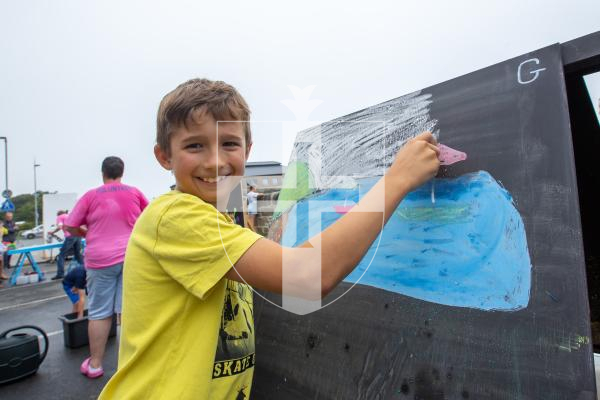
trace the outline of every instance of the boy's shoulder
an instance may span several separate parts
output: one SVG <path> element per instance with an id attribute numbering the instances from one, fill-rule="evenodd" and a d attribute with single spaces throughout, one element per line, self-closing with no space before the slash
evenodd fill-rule
<path id="1" fill-rule="evenodd" d="M 150 219 L 156 223 L 160 223 L 160 219 L 168 214 L 169 220 L 183 219 L 188 220 L 194 217 L 209 215 L 214 215 L 219 211 L 212 205 L 195 196 L 174 190 L 162 195 L 152 200 L 142 215 L 146 219 Z"/>
<path id="2" fill-rule="evenodd" d="M 153 200 L 150 205 L 154 207 L 161 208 L 166 208 L 174 206 L 183 207 L 191 207 L 205 205 L 209 206 L 211 205 L 205 202 L 201 199 L 195 196 L 176 190 L 172 190 L 168 192 L 161 195 Z"/>
<path id="3" fill-rule="evenodd" d="M 231 218 L 225 214 L 220 212 L 212 205 L 195 196 L 177 191 L 171 191 L 154 199 L 144 211 L 137 221 L 132 234 L 127 253 L 132 256 L 134 247 L 144 249 L 145 253 L 149 248 L 155 254 L 160 253 L 164 257 L 167 253 L 169 258 L 178 258 L 173 251 L 172 246 L 182 247 L 207 254 L 207 250 L 222 252 L 223 245 L 227 247 L 229 252 L 235 253 L 237 248 L 245 250 L 250 242 L 254 242 L 260 235 L 235 224 Z M 182 253 L 182 257 L 191 257 L 187 250 Z"/>

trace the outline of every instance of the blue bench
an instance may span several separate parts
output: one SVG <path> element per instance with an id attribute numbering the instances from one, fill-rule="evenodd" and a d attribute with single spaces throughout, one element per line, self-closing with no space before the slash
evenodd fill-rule
<path id="1" fill-rule="evenodd" d="M 45 275 L 39 267 L 31 252 L 55 249 L 60 249 L 64 243 L 51 243 L 26 247 L 7 250 L 7 255 L 19 255 L 15 268 L 10 277 L 9 281 L 9 285 L 15 285 L 18 277 L 23 269 L 26 258 L 27 259 L 35 273 L 37 273 L 40 282 L 45 279 Z M 85 248 L 85 240 L 82 240 L 82 247 Z"/>

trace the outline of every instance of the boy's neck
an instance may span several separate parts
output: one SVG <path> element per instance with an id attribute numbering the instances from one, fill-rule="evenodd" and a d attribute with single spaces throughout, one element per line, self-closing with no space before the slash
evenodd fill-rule
<path id="1" fill-rule="evenodd" d="M 220 208 L 219 210 L 218 204 L 214 202 L 208 201 L 199 196 L 196 195 L 192 195 L 199 198 L 206 203 L 211 205 L 221 212 L 226 212 L 225 208 L 221 210 Z M 220 203 L 226 207 L 229 204 L 230 192 L 226 197 L 219 200 L 218 203 Z M 182 193 L 188 193 L 180 189 L 179 186 L 175 186 L 175 190 L 176 190 Z"/>
<path id="2" fill-rule="evenodd" d="M 106 184 L 116 183 L 120 183 L 122 178 L 118 178 L 114 179 L 103 177 L 103 183 Z"/>

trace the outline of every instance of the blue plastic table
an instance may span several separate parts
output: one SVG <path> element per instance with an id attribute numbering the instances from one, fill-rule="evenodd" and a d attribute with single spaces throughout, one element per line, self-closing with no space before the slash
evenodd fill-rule
<path id="1" fill-rule="evenodd" d="M 9 285 L 15 285 L 16 281 L 22 270 L 26 259 L 28 260 L 32 268 L 38 276 L 40 281 L 44 280 L 45 275 L 39 267 L 32 254 L 35 251 L 41 251 L 55 249 L 60 249 L 64 243 L 59 242 L 55 243 L 51 243 L 26 247 L 7 250 L 7 255 L 19 255 L 16 266 L 9 280 Z M 85 240 L 82 240 L 82 247 L 85 248 Z"/>

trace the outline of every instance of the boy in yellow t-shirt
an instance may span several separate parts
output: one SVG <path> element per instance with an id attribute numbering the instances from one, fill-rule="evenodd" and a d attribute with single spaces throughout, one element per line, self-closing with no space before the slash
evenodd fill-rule
<path id="1" fill-rule="evenodd" d="M 158 111 L 155 155 L 159 163 L 175 175 L 176 189 L 154 200 L 139 217 L 130 239 L 125 258 L 122 325 L 118 369 L 101 394 L 100 399 L 143 399 L 212 400 L 249 398 L 255 361 L 252 287 L 279 293 L 284 285 L 286 293 L 315 300 L 329 293 L 359 262 L 381 230 L 382 219 L 386 221 L 406 194 L 435 175 L 439 167 L 437 144 L 430 133 L 423 133 L 403 146 L 385 175 L 353 209 L 324 231 L 297 248 L 286 248 L 234 223 L 218 206 L 226 204 L 230 193 L 242 177 L 252 143 L 249 122 L 250 111 L 245 101 L 233 87 L 223 82 L 195 79 L 183 83 L 163 98 Z"/>

